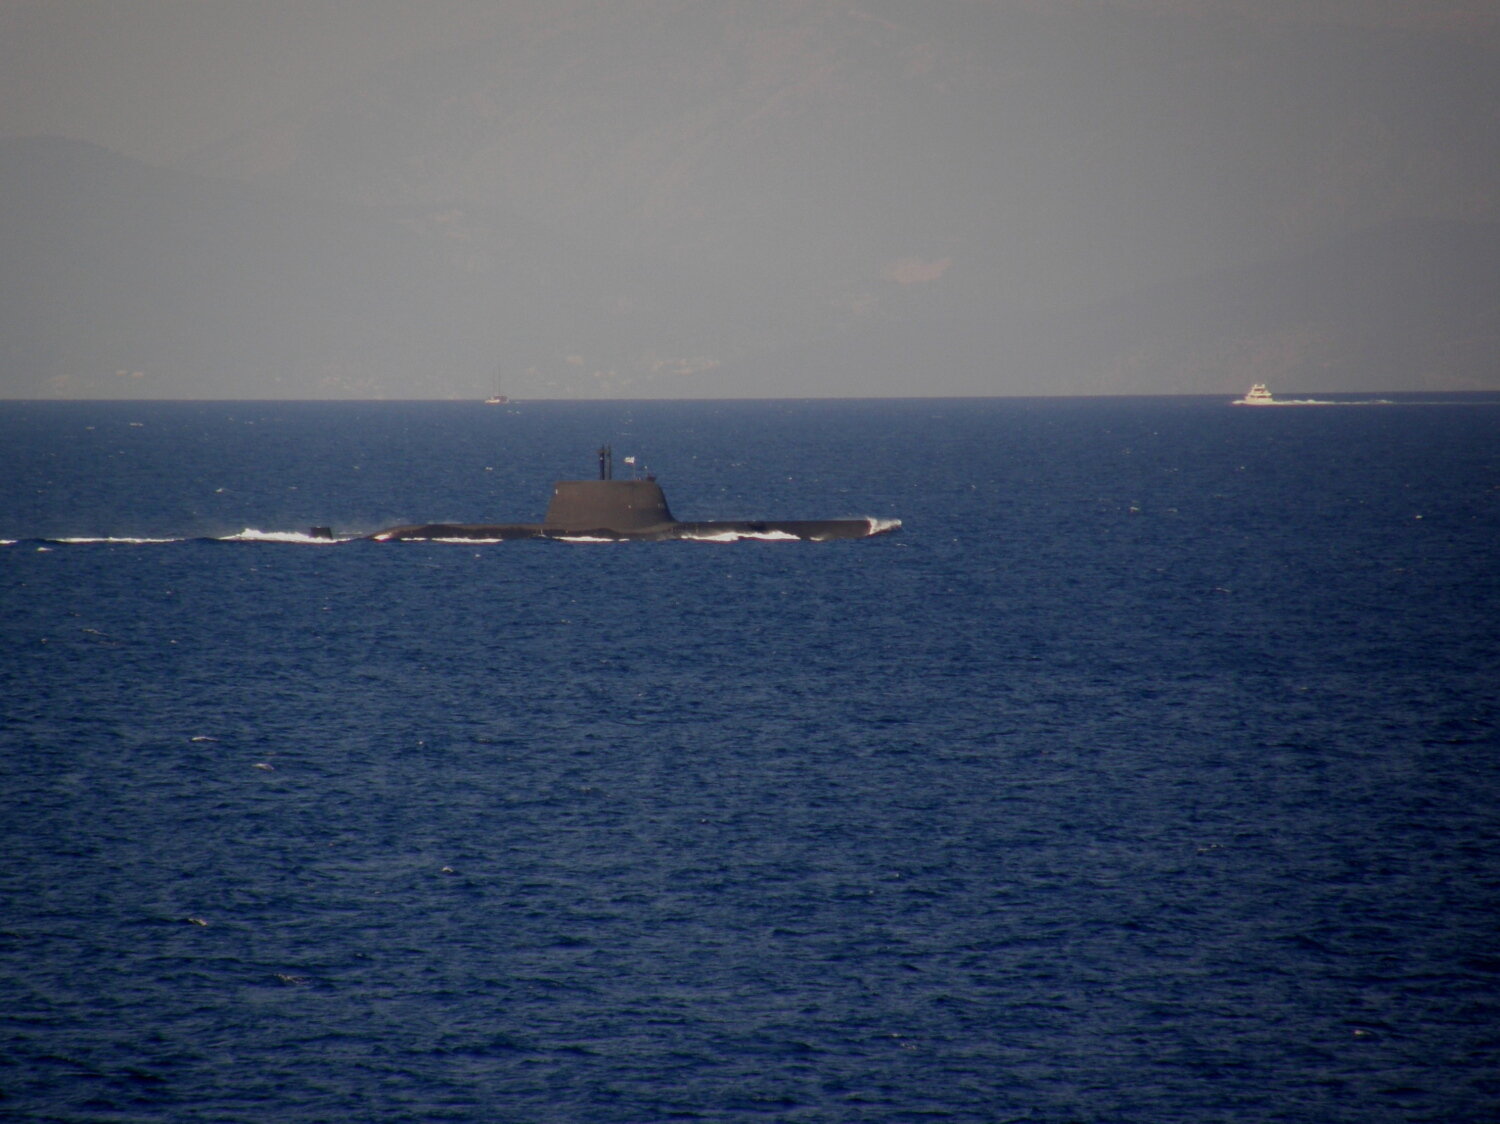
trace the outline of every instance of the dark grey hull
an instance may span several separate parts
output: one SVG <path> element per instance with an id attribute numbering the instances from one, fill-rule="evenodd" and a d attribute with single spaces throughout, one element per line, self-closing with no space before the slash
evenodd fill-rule
<path id="1" fill-rule="evenodd" d="M 714 540 L 758 538 L 770 541 L 782 540 L 823 541 L 862 539 L 898 530 L 900 522 L 862 518 L 839 520 L 674 522 L 625 530 L 606 527 L 567 527 L 543 524 L 464 524 L 440 523 L 397 526 L 367 537 L 377 541 L 416 541 L 423 540 L 482 541 L 486 542 L 534 539 L 625 541 Z"/>
<path id="2" fill-rule="evenodd" d="M 637 480 L 602 479 L 595 481 L 558 481 L 543 522 L 508 524 L 430 523 L 390 527 L 367 537 L 379 541 L 446 540 L 471 541 L 503 541 L 529 539 L 632 541 L 698 540 L 703 541 L 742 539 L 821 541 L 863 539 L 899 529 L 900 521 L 865 518 L 825 520 L 679 521 L 672 516 L 660 487 L 653 479 Z"/>

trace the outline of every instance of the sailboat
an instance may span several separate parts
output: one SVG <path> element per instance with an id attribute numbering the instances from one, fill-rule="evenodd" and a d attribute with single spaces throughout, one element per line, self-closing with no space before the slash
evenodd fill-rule
<path id="1" fill-rule="evenodd" d="M 494 394 L 484 400 L 484 404 L 489 405 L 507 405 L 511 402 L 510 398 L 501 392 L 501 387 L 502 373 L 497 371 L 496 382 L 496 390 Z"/>

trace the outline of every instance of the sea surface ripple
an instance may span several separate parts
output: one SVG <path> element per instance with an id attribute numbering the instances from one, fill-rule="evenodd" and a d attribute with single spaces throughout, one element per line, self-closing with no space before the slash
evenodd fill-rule
<path id="1" fill-rule="evenodd" d="M 1500 408 L 1469 405 L 1251 412 L 1200 399 L 1156 400 L 517 404 L 0 404 L 0 576 L 0 1117 L 65 1121 L 591 1121 L 1462 1122 L 1500 1119 L 1500 565 Z M 329 524 L 345 540 L 403 520 L 536 520 L 555 478 L 586 476 L 604 440 L 658 471 L 678 518 L 901 518 L 898 534 L 846 543 L 316 543 L 306 528 Z"/>

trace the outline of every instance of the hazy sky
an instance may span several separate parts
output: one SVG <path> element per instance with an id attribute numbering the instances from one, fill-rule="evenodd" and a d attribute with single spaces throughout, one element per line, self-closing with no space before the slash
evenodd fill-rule
<path id="1" fill-rule="evenodd" d="M 169 162 L 257 125 L 402 56 L 452 44 L 494 28 L 500 11 L 568 8 L 558 0 L 498 0 L 373 0 L 7 0 L 0 7 L 0 129 L 8 138 L 47 134 L 89 141 L 149 161 Z M 1155 14 L 1186 23 L 1273 23 L 1364 29 L 1398 29 L 1491 43 L 1500 35 L 1500 6 L 1492 0 L 1023 0 L 1015 6 L 1071 10 L 1083 22 L 1114 8 Z M 931 0 L 960 6 L 964 0 Z"/>
<path id="2" fill-rule="evenodd" d="M 374 0 L 6 0 L 0 11 L 0 122 L 6 136 L 55 135 L 92 142 L 128 155 L 168 164 L 204 146 L 268 121 L 406 53 L 451 43 L 486 24 L 492 4 Z"/>
<path id="3" fill-rule="evenodd" d="M 40 385 L 99 393 L 95 368 L 142 369 L 136 389 L 188 394 L 187 364 L 213 380 L 217 354 L 245 359 L 204 393 L 464 397 L 492 383 L 492 355 L 514 354 L 520 394 L 796 394 L 803 384 L 767 373 L 777 363 L 822 369 L 808 393 L 907 392 L 909 378 L 867 366 L 901 342 L 933 391 L 948 393 L 1154 392 L 1241 387 L 1247 374 L 1354 385 L 1362 359 L 1349 349 L 1352 322 L 1385 320 L 1393 295 L 1297 317 L 1273 307 L 1279 282 L 1267 282 L 1265 310 L 1225 328 L 1238 352 L 1179 336 L 1177 353 L 1062 317 L 1193 277 L 1246 268 L 1391 224 L 1500 220 L 1500 111 L 1490 73 L 1500 68 L 1500 4 L 1493 0 L 456 0 L 5 0 L 0 6 L 0 139 L 45 136 L 87 142 L 167 170 L 211 174 L 287 198 L 403 210 L 402 231 L 445 254 L 457 296 L 368 285 L 370 277 L 438 278 L 437 265 L 303 211 L 281 221 L 218 199 L 215 238 L 232 212 L 252 245 L 187 239 L 167 217 L 138 227 L 139 246 L 98 234 L 98 255 L 163 298 L 129 323 L 109 278 L 60 273 L 10 317 L 28 317 L 22 355 Z M 115 341 L 145 339 L 193 272 L 176 260 L 206 245 L 241 283 L 277 225 L 285 239 L 324 256 L 292 264 L 265 252 L 264 281 L 192 305 L 199 338 L 176 341 L 177 362 Z M 405 385 L 346 342 L 364 316 L 406 336 L 415 356 L 433 354 L 424 324 L 451 350 L 420 385 Z M 1454 332 L 1466 368 L 1447 383 L 1431 348 L 1410 358 L 1411 385 L 1466 387 L 1495 314 L 1452 314 L 1427 334 Z M 258 294 L 285 281 L 285 305 L 305 304 L 348 305 L 299 337 Z M 80 338 L 53 347 L 35 311 L 69 304 L 76 284 L 93 286 L 76 307 L 110 312 L 57 325 Z M 251 354 L 236 307 L 286 339 L 284 352 Z M 328 278 L 336 260 L 362 261 L 342 298 Z M 113 189 L 88 204 L 104 232 Z M 1003 350 L 1013 370 L 975 367 Z M 273 387 L 246 371 L 278 365 Z M 381 343 L 393 369 L 412 362 Z M 29 374 L 3 373 L 24 394 Z"/>
<path id="4" fill-rule="evenodd" d="M 568 0 L 205 0 L 6 0 L 0 7 L 0 136 L 55 135 L 84 140 L 151 161 L 171 162 L 295 108 L 404 55 L 447 46 L 493 30 L 506 13 L 567 9 Z M 1256 23 L 1396 30 L 1494 43 L 1500 35 L 1500 4 L 1492 0 L 1018 0 L 1011 6 L 1063 10 L 1083 24 L 1114 8 L 1157 15 L 1186 25 Z M 960 6 L 967 0 L 930 0 Z"/>

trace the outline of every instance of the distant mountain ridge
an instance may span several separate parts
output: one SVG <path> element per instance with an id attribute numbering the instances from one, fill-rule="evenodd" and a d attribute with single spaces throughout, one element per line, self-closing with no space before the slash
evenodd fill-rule
<path id="1" fill-rule="evenodd" d="M 470 397 L 490 389 L 499 364 L 515 396 L 1238 392 L 1253 374 L 1319 389 L 1495 385 L 1496 277 L 1483 256 L 1494 243 L 1490 133 L 1500 81 L 1483 50 L 1368 29 L 1333 38 L 1313 25 L 1246 24 L 1229 34 L 1204 21 L 1163 22 L 1148 4 L 1069 21 L 1070 5 L 892 0 L 574 0 L 503 9 L 494 35 L 397 63 L 199 156 L 193 172 L 145 167 L 99 150 L 45 140 L 0 145 L 0 235 L 16 282 L 0 292 L 0 357 L 9 393 L 239 393 L 266 396 Z M 1262 73 L 1271 58 L 1281 81 L 1269 90 Z"/>
<path id="2" fill-rule="evenodd" d="M 85 144 L 42 138 L 0 143 L 0 250 L 17 281 L 0 295 L 0 355 L 9 394 L 191 396 L 229 377 L 254 396 L 375 396 L 389 391 L 381 380 L 400 369 L 412 395 L 443 394 L 445 386 L 431 380 L 434 338 L 455 327 L 448 317 L 460 311 L 465 291 L 430 243 L 402 226 L 397 215 L 335 203 L 292 202 L 249 186 L 150 167 Z"/>
<path id="3" fill-rule="evenodd" d="M 207 373 L 230 377 L 250 397 L 468 397 L 490 388 L 496 363 L 561 354 L 547 376 L 519 373 L 512 388 L 522 395 L 744 396 L 753 385 L 775 394 L 838 394 L 851 384 L 872 395 L 1007 393 L 1219 393 L 1256 381 L 1318 389 L 1500 390 L 1500 224 L 1401 223 L 1340 238 L 1312 251 L 1176 283 L 1152 286 L 1102 304 L 1045 316 L 976 312 L 928 287 L 896 312 L 767 336 L 764 345 L 721 358 L 710 349 L 660 353 L 629 380 L 567 361 L 579 335 L 548 308 L 567 280 L 545 270 L 546 247 L 515 238 L 536 271 L 473 270 L 410 210 L 288 200 L 238 184 L 152 168 L 87 145 L 43 139 L 0 143 L 0 250 L 20 281 L 0 291 L 0 355 L 7 396 L 202 396 Z M 645 339 L 660 323 L 658 311 L 646 307 L 638 318 L 621 308 L 606 329 Z"/>

